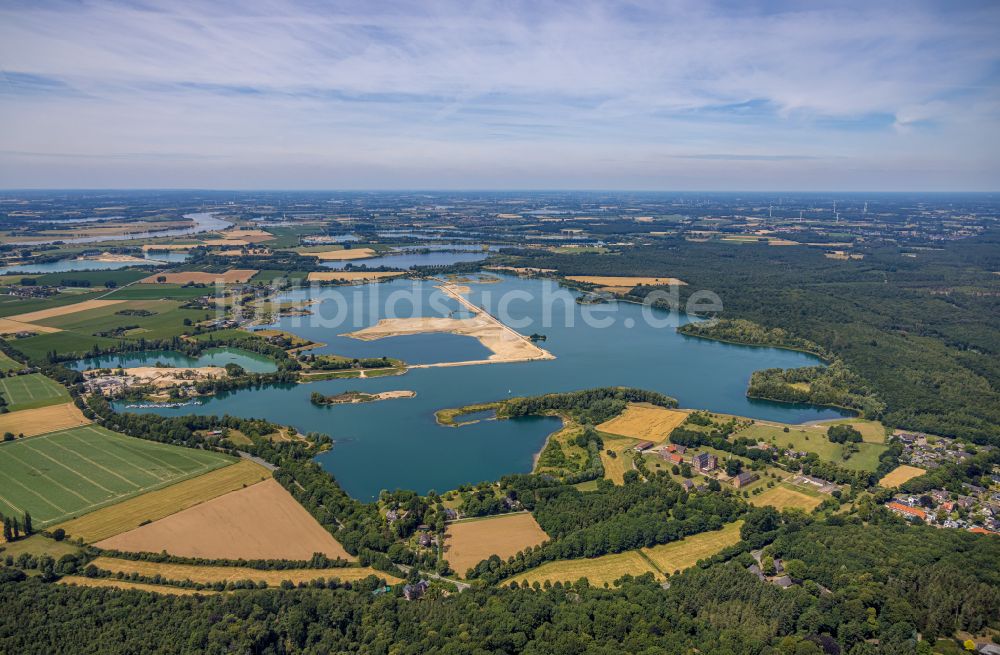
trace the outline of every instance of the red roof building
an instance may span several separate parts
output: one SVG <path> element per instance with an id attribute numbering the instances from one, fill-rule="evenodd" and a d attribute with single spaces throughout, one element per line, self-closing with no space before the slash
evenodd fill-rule
<path id="1" fill-rule="evenodd" d="M 893 501 L 886 504 L 886 506 L 891 510 L 898 513 L 911 516 L 916 516 L 922 520 L 926 520 L 927 513 L 921 509 L 908 506 L 898 502 Z"/>

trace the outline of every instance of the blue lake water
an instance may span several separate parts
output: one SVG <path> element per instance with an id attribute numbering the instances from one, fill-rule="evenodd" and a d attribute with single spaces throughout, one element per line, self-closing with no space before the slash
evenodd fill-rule
<path id="1" fill-rule="evenodd" d="M 322 262 L 325 267 L 341 270 L 348 266 L 355 267 L 366 266 L 372 268 L 383 266 L 403 270 L 409 269 L 417 266 L 443 266 L 463 262 L 469 262 L 480 261 L 486 258 L 487 252 L 435 252 L 425 253 L 412 253 L 384 256 L 360 260 L 346 261 Z"/>
<path id="2" fill-rule="evenodd" d="M 553 418 L 487 421 L 456 428 L 439 426 L 434 419 L 435 410 L 503 398 L 612 385 L 634 386 L 675 396 L 682 406 L 792 423 L 843 416 L 838 410 L 749 400 L 744 393 L 751 373 L 759 368 L 812 366 L 819 360 L 806 354 L 773 348 L 752 348 L 677 335 L 675 326 L 688 320 L 685 316 L 623 302 L 587 307 L 574 303 L 575 292 L 559 288 L 549 281 L 504 277 L 499 284 L 471 284 L 471 299 L 514 324 L 521 333 L 540 332 L 548 337 L 541 345 L 558 357 L 554 361 L 413 369 L 401 376 L 327 381 L 226 393 L 203 402 L 196 413 L 267 418 L 302 430 L 329 433 L 337 443 L 318 459 L 351 495 L 365 501 L 375 499 L 381 489 L 448 490 L 466 482 L 477 482 L 531 469 L 532 458 L 559 423 Z M 308 317 L 288 317 L 277 326 L 327 343 L 329 352 L 362 344 L 375 347 L 370 354 L 401 357 L 410 361 L 460 361 L 463 336 L 427 335 L 453 338 L 412 343 L 398 337 L 363 343 L 336 335 L 375 323 L 392 303 L 395 316 L 447 316 L 458 305 L 425 282 L 398 280 L 387 284 L 294 291 L 288 297 L 301 299 L 309 293 L 322 293 L 324 310 L 310 327 Z M 313 391 L 331 395 L 350 390 L 368 391 L 413 390 L 414 398 L 359 404 L 316 407 L 308 401 Z M 167 415 L 190 414 L 192 407 L 148 410 Z M 595 319 L 612 318 L 608 327 L 590 325 Z M 394 296 L 412 296 L 409 303 L 389 302 Z M 347 307 L 342 316 L 334 315 L 334 307 Z"/>
<path id="3" fill-rule="evenodd" d="M 18 242 L 22 245 L 39 245 L 59 242 L 68 244 L 79 243 L 90 243 L 120 241 L 189 235 L 210 231 L 223 230 L 231 226 L 231 222 L 221 219 L 215 218 L 214 212 L 198 212 L 184 215 L 184 218 L 192 220 L 194 224 L 192 227 L 108 236 L 67 238 L 53 238 L 41 240 L 26 241 Z"/>
<path id="4" fill-rule="evenodd" d="M 40 274 L 58 272 L 112 270 L 124 269 L 141 264 L 137 262 L 112 262 L 87 259 L 65 259 L 60 261 L 32 264 L 26 264 L 13 266 L 0 270 L 0 274 L 14 274 L 18 273 L 31 274 Z M 168 252 L 148 253 L 143 257 L 146 261 L 142 264 L 159 265 L 185 261 L 189 255 L 188 253 Z"/>
<path id="5" fill-rule="evenodd" d="M 273 360 L 253 352 L 232 348 L 214 348 L 204 351 L 199 357 L 191 357 L 175 351 L 145 351 L 130 353 L 121 353 L 77 360 L 69 365 L 76 370 L 86 370 L 96 368 L 122 368 L 152 366 L 159 362 L 180 368 L 187 368 L 207 366 L 224 366 L 230 363 L 238 364 L 248 371 L 258 373 L 274 372 L 278 368 Z"/>

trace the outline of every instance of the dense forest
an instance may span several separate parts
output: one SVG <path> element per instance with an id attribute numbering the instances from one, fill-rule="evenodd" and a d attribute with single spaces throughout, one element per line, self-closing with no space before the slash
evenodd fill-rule
<path id="1" fill-rule="evenodd" d="M 671 238 L 631 250 L 628 257 L 585 253 L 565 255 L 537 250 L 519 250 L 508 260 L 517 265 L 556 269 L 563 275 L 671 275 L 688 282 L 681 289 L 681 302 L 698 290 L 712 290 L 722 298 L 725 318 L 745 319 L 771 330 L 779 328 L 791 335 L 793 346 L 804 343 L 818 344 L 821 354 L 833 354 L 868 382 L 886 407 L 883 417 L 889 425 L 1000 444 L 1000 279 L 994 272 L 1000 269 L 1000 231 L 920 250 L 916 257 L 904 257 L 898 247 L 881 247 L 864 250 L 864 260 L 841 261 L 825 258 L 821 249 L 691 242 Z"/>

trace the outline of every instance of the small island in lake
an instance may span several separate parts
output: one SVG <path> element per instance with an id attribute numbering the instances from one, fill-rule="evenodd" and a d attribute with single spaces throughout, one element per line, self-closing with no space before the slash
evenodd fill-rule
<path id="1" fill-rule="evenodd" d="M 398 390 L 381 392 L 373 394 L 352 390 L 334 395 L 328 396 L 315 392 L 311 395 L 310 400 L 312 404 L 317 405 L 351 404 L 373 402 L 392 399 L 405 398 L 411 398 L 416 396 L 416 392 L 409 390 Z"/>

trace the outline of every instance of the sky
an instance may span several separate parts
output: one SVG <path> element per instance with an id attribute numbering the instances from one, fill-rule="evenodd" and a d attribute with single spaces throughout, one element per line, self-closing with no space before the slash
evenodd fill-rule
<path id="1" fill-rule="evenodd" d="M 1000 191 L 1000 2 L 780 2 L 730 1 L 573 2 L 444 0 L 340 2 L 256 0 L 141 2 L 0 0 L 0 188 L 469 189 Z"/>

